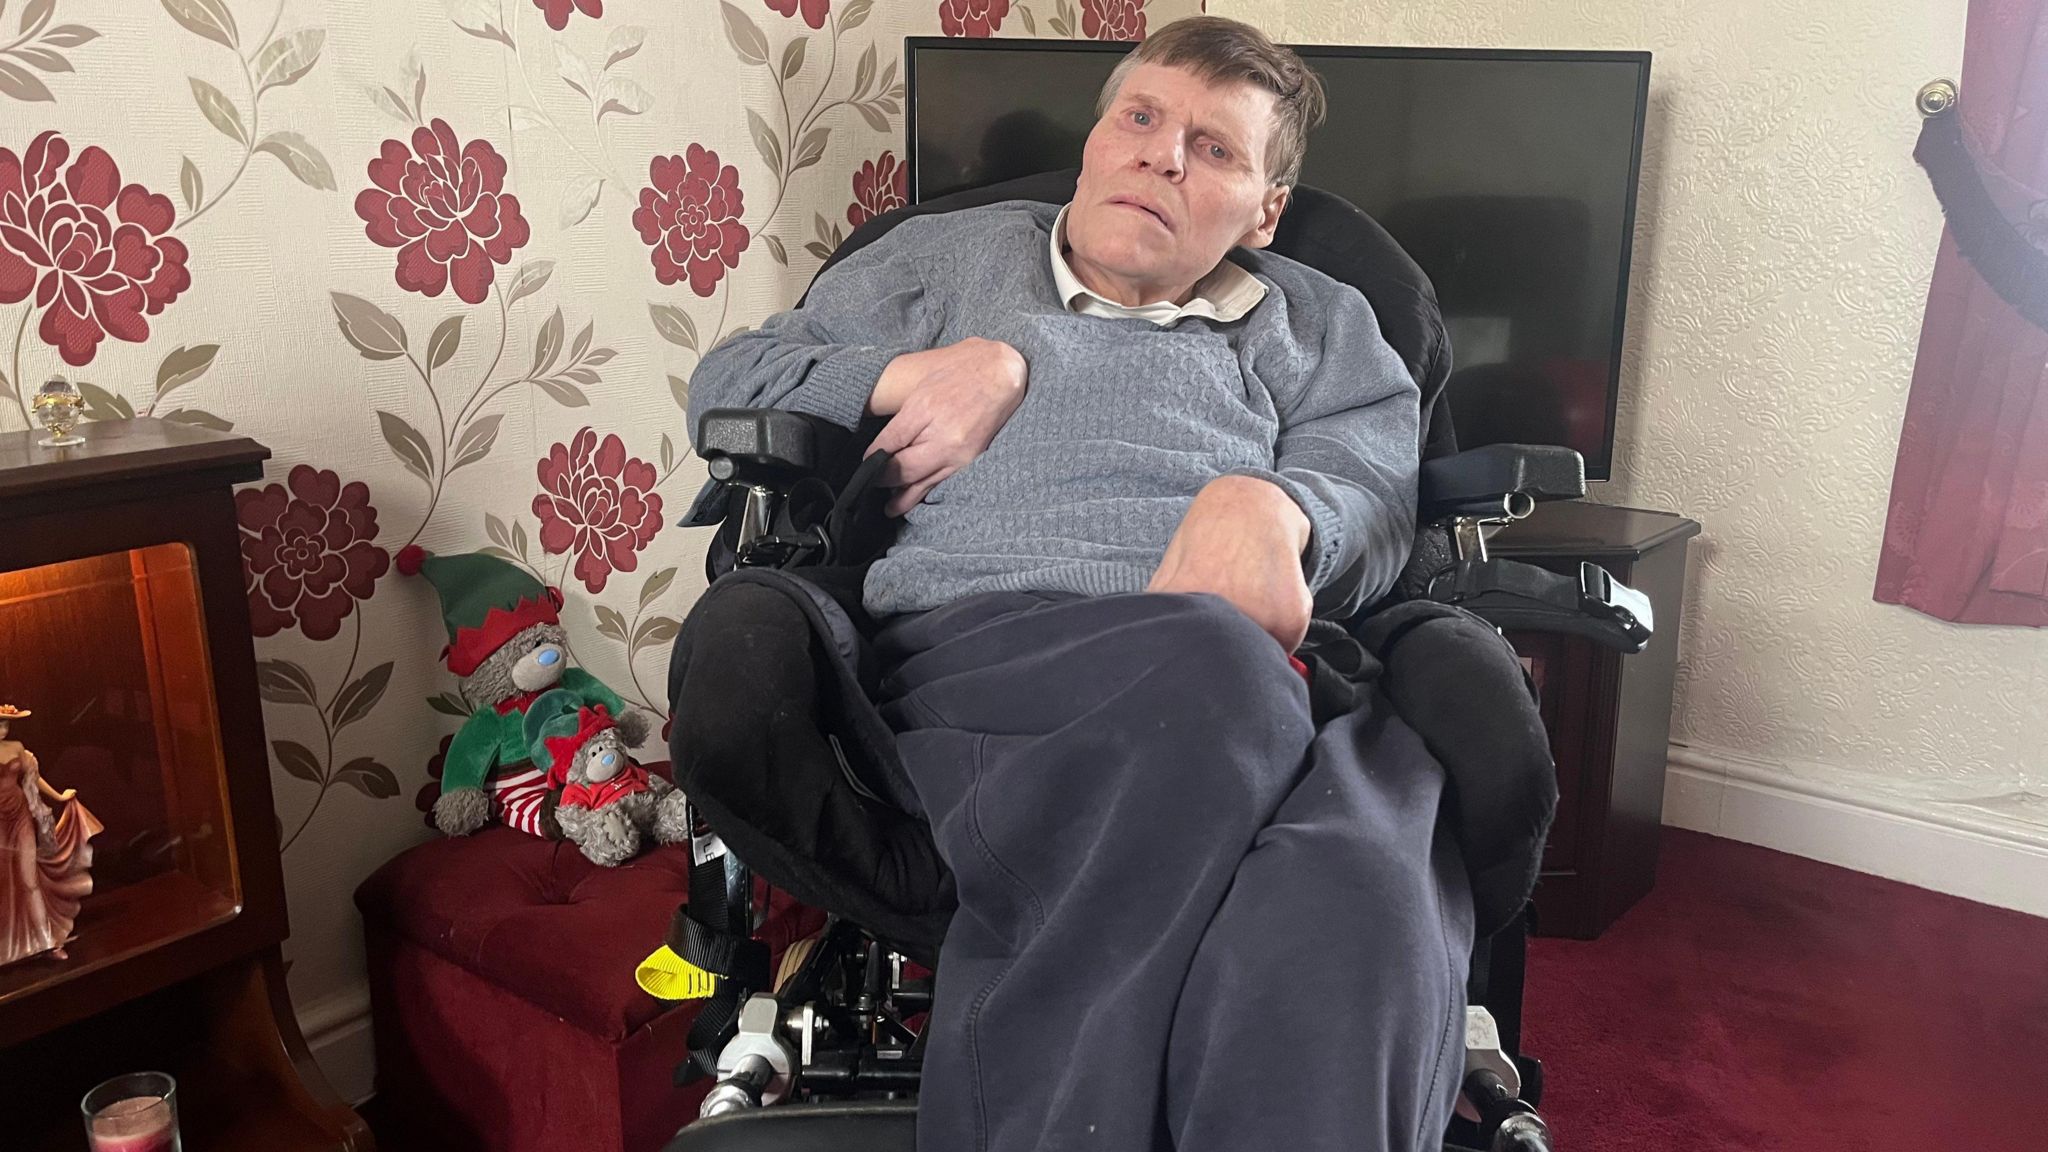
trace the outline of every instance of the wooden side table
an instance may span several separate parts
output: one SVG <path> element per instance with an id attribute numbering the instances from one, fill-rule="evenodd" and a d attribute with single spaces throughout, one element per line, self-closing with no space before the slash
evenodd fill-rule
<path id="1" fill-rule="evenodd" d="M 259 479 L 268 449 L 247 438 L 149 419 L 83 424 L 83 446 L 38 448 L 39 431 L 0 435 L 0 694 L 35 712 L 10 733 L 37 754 L 46 779 L 77 794 L 106 827 L 92 842 L 94 891 L 84 899 L 66 958 L 33 957 L 0 967 L 0 1147 L 73 1152 L 85 1144 L 78 1100 L 98 1080 L 147 1069 L 176 1076 L 184 1148 L 214 1152 L 370 1152 L 368 1128 L 327 1086 L 308 1053 L 287 997 L 279 946 L 289 931 L 233 484 Z"/>
<path id="2" fill-rule="evenodd" d="M 1650 598 L 1655 612 L 1655 634 L 1644 652 L 1625 657 L 1581 639 L 1553 634 L 1506 633 L 1534 677 L 1557 768 L 1560 798 L 1535 895 L 1537 934 L 1592 939 L 1651 889 L 1655 879 L 1678 640 L 1685 598 L 1687 541 L 1701 530 L 1696 522 L 1674 514 L 1573 501 L 1539 505 L 1534 515 L 1499 532 L 1489 543 L 1491 553 L 1572 575 L 1589 559 Z"/>

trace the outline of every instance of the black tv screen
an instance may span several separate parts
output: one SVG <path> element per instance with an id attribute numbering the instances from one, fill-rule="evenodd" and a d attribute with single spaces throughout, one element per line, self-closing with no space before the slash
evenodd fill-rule
<path id="1" fill-rule="evenodd" d="M 1516 442 L 1570 445 L 1584 456 L 1589 479 L 1610 476 L 1630 252 L 1650 59 L 1649 53 L 1468 50 L 1296 46 L 1326 83 L 1329 119 L 1311 138 L 1301 180 L 1347 199 L 1378 219 L 1424 269 L 1436 288 L 1452 344 L 1454 371 L 1447 388 L 1460 447 Z M 913 202 L 1037 172 L 1078 166 L 1100 88 L 1128 45 L 1065 41 L 913 39 L 906 41 L 908 186 Z"/>

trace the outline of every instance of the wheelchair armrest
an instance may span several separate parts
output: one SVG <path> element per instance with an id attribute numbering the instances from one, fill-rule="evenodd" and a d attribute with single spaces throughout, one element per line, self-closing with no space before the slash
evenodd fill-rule
<path id="1" fill-rule="evenodd" d="M 1586 488 L 1583 458 L 1571 448 L 1546 445 L 1495 444 L 1425 461 L 1419 470 L 1419 509 L 1421 522 L 1436 524 L 1467 516 L 1485 520 L 1524 516 L 1535 502 L 1584 497 Z"/>
<path id="2" fill-rule="evenodd" d="M 890 458 L 887 453 L 862 454 L 884 419 L 872 416 L 853 430 L 813 414 L 768 408 L 721 408 L 705 411 L 698 422 L 695 450 L 707 463 L 710 476 L 681 523 L 693 527 L 721 526 L 706 556 L 707 580 L 735 567 L 789 567 L 809 564 L 852 563 L 885 547 L 894 530 L 878 499 L 864 499 Z"/>
<path id="3" fill-rule="evenodd" d="M 743 483 L 785 483 L 796 476 L 821 471 L 841 455 L 854 433 L 840 425 L 808 413 L 771 409 L 720 408 L 706 411 L 699 420 L 694 443 L 697 454 L 707 461 L 713 479 Z"/>

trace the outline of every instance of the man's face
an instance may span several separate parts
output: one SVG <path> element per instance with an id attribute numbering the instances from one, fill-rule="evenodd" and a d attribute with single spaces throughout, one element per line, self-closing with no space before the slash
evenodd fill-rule
<path id="1" fill-rule="evenodd" d="M 1092 290 L 1128 305 L 1186 299 L 1196 282 L 1213 269 L 1233 246 L 1262 247 L 1270 242 L 1287 197 L 1287 188 L 1273 185 L 1265 172 L 1265 155 L 1274 124 L 1275 96 L 1245 81 L 1212 86 L 1190 72 L 1158 64 L 1135 66 L 1088 137 L 1077 192 L 1066 221 L 1071 267 Z"/>

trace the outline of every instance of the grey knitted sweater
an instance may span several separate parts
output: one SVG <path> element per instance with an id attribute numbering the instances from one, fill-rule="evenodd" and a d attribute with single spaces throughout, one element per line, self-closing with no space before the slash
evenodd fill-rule
<path id="1" fill-rule="evenodd" d="M 1012 202 L 908 219 L 816 280 L 806 302 L 722 343 L 705 357 L 690 382 L 690 427 L 707 408 L 764 406 L 809 412 L 850 427 L 858 421 L 883 369 L 897 355 L 979 337 L 1010 343 L 1029 365 L 1026 397 L 983 454 L 940 485 L 907 515 L 897 543 L 869 569 L 863 599 L 876 615 L 928 609 L 986 590 L 1047 590 L 1099 594 L 1143 591 L 1193 498 L 1207 482 L 1225 474 L 1255 475 L 1280 485 L 1306 511 L 1312 533 L 1302 563 L 1320 615 L 1346 615 L 1391 587 L 1412 544 L 1419 449 L 1418 392 L 1359 292 L 1294 261 L 1263 251 L 1232 254 L 1270 289 L 1251 313 L 1230 324 L 1190 316 L 1164 329 L 1145 319 L 1091 317 L 1068 311 L 1057 297 L 1047 249 L 1057 205 Z"/>

